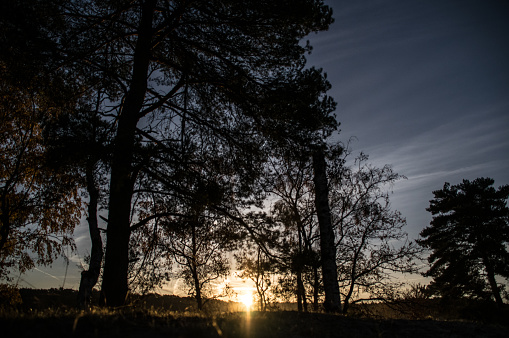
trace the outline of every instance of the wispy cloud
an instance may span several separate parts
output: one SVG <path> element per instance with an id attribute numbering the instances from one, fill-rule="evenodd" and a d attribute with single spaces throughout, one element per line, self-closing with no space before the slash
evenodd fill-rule
<path id="1" fill-rule="evenodd" d="M 46 271 L 44 271 L 36 267 L 33 269 L 52 278 L 56 280 L 61 281 L 61 279 L 52 274 L 51 274 Z"/>

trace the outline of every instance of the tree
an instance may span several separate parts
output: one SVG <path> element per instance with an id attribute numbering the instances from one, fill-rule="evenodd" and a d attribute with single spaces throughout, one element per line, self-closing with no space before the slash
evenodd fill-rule
<path id="1" fill-rule="evenodd" d="M 278 200 L 274 202 L 271 212 L 271 216 L 281 229 L 280 239 L 277 247 L 278 251 L 280 269 L 285 269 L 295 276 L 296 285 L 294 289 L 297 297 L 298 311 L 307 311 L 306 275 L 313 274 L 310 283 L 313 290 L 313 309 L 318 310 L 319 271 L 320 265 L 319 235 L 318 224 L 316 215 L 314 187 L 312 182 L 313 174 L 308 157 L 300 153 L 301 157 L 287 156 L 281 156 L 279 160 L 274 159 L 271 164 L 273 186 L 271 192 Z"/>
<path id="2" fill-rule="evenodd" d="M 239 277 L 243 279 L 248 278 L 254 282 L 258 298 L 259 308 L 260 311 L 265 311 L 267 310 L 271 300 L 270 291 L 272 284 L 271 277 L 273 277 L 275 270 L 273 260 L 265 255 L 261 248 L 258 247 L 255 254 L 248 255 L 245 250 L 234 256 L 238 263 L 238 269 L 241 270 Z"/>
<path id="3" fill-rule="evenodd" d="M 0 85 L 0 258 L 0 278 L 6 278 L 11 267 L 15 266 L 21 272 L 31 269 L 36 264 L 48 265 L 64 251 L 65 247 L 74 247 L 72 236 L 75 226 L 79 224 L 81 201 L 78 191 L 78 186 L 66 172 L 48 166 L 43 137 L 43 124 L 47 107 L 43 98 L 29 88 L 20 89 L 3 81 Z"/>
<path id="4" fill-rule="evenodd" d="M 392 292 L 400 287 L 402 283 L 395 283 L 393 273 L 413 273 L 417 272 L 416 261 L 421 251 L 415 243 L 408 240 L 408 236 L 404 229 L 406 222 L 399 212 L 391 210 L 388 187 L 403 177 L 393 171 L 389 165 L 378 168 L 368 164 L 368 156 L 362 153 L 357 157 L 352 165 L 347 165 L 347 158 L 350 153 L 350 149 L 341 147 L 343 155 L 332 157 L 329 162 L 330 201 L 337 251 L 338 276 L 343 299 L 343 314 L 348 311 L 350 304 L 372 300 L 386 300 Z"/>
<path id="5" fill-rule="evenodd" d="M 36 263 L 49 264 L 66 245 L 74 246 L 72 231 L 79 222 L 81 210 L 81 201 L 77 190 L 83 186 L 75 167 L 70 167 L 63 163 L 56 163 L 50 158 L 47 129 L 60 116 L 73 113 L 78 104 L 77 100 L 85 84 L 62 66 L 61 48 L 55 39 L 65 31 L 65 24 L 59 7 L 64 1 L 52 1 L 28 0 L 20 2 L 5 2 L 1 3 L 0 54 L 1 101 L 2 155 L 2 216 L 3 220 L 1 246 L 7 250 L 5 244 L 9 242 L 11 258 L 19 261 L 22 271 Z M 36 259 L 27 255 L 31 248 L 36 251 Z"/>
<path id="6" fill-rule="evenodd" d="M 109 106 L 104 106 L 104 112 L 117 123 L 111 165 L 110 196 L 105 263 L 102 290 L 102 301 L 115 307 L 124 303 L 128 288 L 127 284 L 129 243 L 134 187 L 140 173 L 148 168 L 146 153 L 137 152 L 139 142 L 150 142 L 176 154 L 178 138 L 173 138 L 175 129 L 184 120 L 191 121 L 221 137 L 222 144 L 253 153 L 260 152 L 250 142 L 254 130 L 267 134 L 275 134 L 274 121 L 294 121 L 312 117 L 318 125 L 323 124 L 322 120 L 308 113 L 297 115 L 287 110 L 269 109 L 293 100 L 298 96 L 280 97 L 278 89 L 295 80 L 294 74 L 302 69 L 305 60 L 302 54 L 310 48 L 300 45 L 300 39 L 311 32 L 326 29 L 331 21 L 331 10 L 320 1 L 222 1 L 161 1 L 151 0 L 126 2 L 82 0 L 64 3 L 63 10 L 69 30 L 55 40 L 69 53 L 64 67 L 78 77 L 97 80 L 88 90 L 94 90 L 99 86 L 108 90 Z M 237 169 L 243 171 L 258 168 L 249 161 Z"/>
<path id="7" fill-rule="evenodd" d="M 506 202 L 509 197 L 509 185 L 500 186 L 497 190 L 493 186 L 494 180 L 490 178 L 478 178 L 472 181 L 466 180 L 459 184 L 453 186 L 446 182 L 442 189 L 433 192 L 434 196 L 427 211 L 431 212 L 433 218 L 429 226 L 421 231 L 419 244 L 431 251 L 429 258 L 430 268 L 424 275 L 434 278 L 429 289 L 446 298 L 460 297 L 464 296 L 483 299 L 494 298 L 499 307 L 503 305 L 501 294 L 502 286 L 496 282 L 496 276 L 509 278 L 509 254 L 507 247 L 509 240 L 509 209 Z"/>
<path id="8" fill-rule="evenodd" d="M 314 174 L 313 180 L 315 185 L 315 202 L 319 224 L 321 257 L 323 281 L 325 296 L 324 308 L 328 312 L 341 312 L 341 305 L 338 281 L 336 259 L 336 248 L 334 240 L 334 233 L 329 202 L 329 192 L 325 154 L 325 146 L 318 146 L 312 154 Z"/>
<path id="9" fill-rule="evenodd" d="M 219 218 L 204 210 L 195 209 L 189 211 L 187 219 L 163 221 L 167 236 L 167 240 L 159 245 L 163 245 L 167 255 L 172 258 L 179 265 L 180 269 L 178 276 L 182 278 L 188 287 L 189 294 L 195 297 L 198 309 L 202 310 L 208 299 L 213 298 L 213 290 L 210 289 L 213 283 L 221 278 L 225 278 L 230 274 L 230 270 L 227 253 L 233 250 L 237 239 L 233 237 L 227 221 L 224 217 Z"/>
<path id="10" fill-rule="evenodd" d="M 109 144 L 111 136 L 111 125 L 98 116 L 98 107 L 101 102 L 99 96 L 92 106 L 89 102 L 83 102 L 72 112 L 65 114 L 60 114 L 45 125 L 45 142 L 47 146 L 47 155 L 48 161 L 53 167 L 66 168 L 70 175 L 74 174 L 76 183 L 88 193 L 88 200 L 86 214 L 92 246 L 87 270 L 82 271 L 78 297 L 78 307 L 83 309 L 89 307 L 91 303 L 92 290 L 99 278 L 104 253 L 101 233 L 99 227 L 98 211 L 101 203 L 105 198 L 107 188 L 106 179 L 108 168 Z"/>

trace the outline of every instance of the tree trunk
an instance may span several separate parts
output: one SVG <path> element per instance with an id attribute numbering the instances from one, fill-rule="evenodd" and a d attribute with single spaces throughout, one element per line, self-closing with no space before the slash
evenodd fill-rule
<path id="1" fill-rule="evenodd" d="M 298 311 L 301 312 L 303 311 L 306 312 L 308 311 L 307 305 L 307 301 L 305 291 L 304 284 L 302 278 L 302 271 L 298 271 L 297 274 L 297 285 L 298 305 Z"/>
<path id="2" fill-rule="evenodd" d="M 11 229 L 10 214 L 9 201 L 5 192 L 2 197 L 0 208 L 0 223 L 1 221 L 0 228 L 0 259 L 3 259 L 2 254 L 3 249 L 7 241 Z"/>
<path id="3" fill-rule="evenodd" d="M 305 262 L 303 255 L 303 231 L 304 227 L 297 207 L 295 203 L 293 206 L 293 210 L 295 221 L 297 225 L 298 239 L 298 255 L 297 260 L 295 266 L 296 270 L 297 282 L 297 294 L 298 308 L 298 312 L 307 312 L 307 303 L 304 285 L 302 278 Z"/>
<path id="4" fill-rule="evenodd" d="M 500 294 L 500 290 L 496 282 L 494 270 L 490 262 L 485 257 L 484 262 L 488 280 L 490 286 L 497 305 L 499 308 L 503 307 L 503 301 Z"/>
<path id="5" fill-rule="evenodd" d="M 147 77 L 151 51 L 152 25 L 153 11 L 157 0 L 147 0 L 142 6 L 142 12 L 135 49 L 131 84 L 118 119 L 118 128 L 114 143 L 113 157 L 111 164 L 110 197 L 105 263 L 101 295 L 101 304 L 111 306 L 122 306 L 125 302 L 128 291 L 128 253 L 130 233 L 130 224 L 131 202 L 135 178 L 132 169 L 132 163 L 136 128 L 147 88 Z"/>
<path id="6" fill-rule="evenodd" d="M 302 288 L 301 290 L 302 283 L 302 279 L 300 271 L 297 271 L 296 275 L 297 277 L 297 298 L 298 312 L 302 312 L 303 311 L 302 298 Z"/>
<path id="7" fill-rule="evenodd" d="M 100 273 L 103 256 L 102 240 L 98 226 L 97 213 L 97 209 L 99 196 L 99 192 L 95 184 L 95 180 L 93 172 L 93 165 L 87 165 L 86 172 L 87 188 L 90 199 L 88 206 L 88 218 L 89 230 L 92 244 L 89 268 L 81 273 L 81 278 L 78 295 L 78 308 L 82 309 L 86 309 L 90 307 L 91 303 L 92 290 L 98 280 Z"/>
<path id="8" fill-rule="evenodd" d="M 197 253 L 196 232 L 196 224 L 197 220 L 191 224 L 192 240 L 192 249 L 191 266 L 191 270 L 193 278 L 195 290 L 195 298 L 197 302 L 198 309 L 201 311 L 203 308 L 203 302 L 201 292 L 201 286 L 198 274 L 198 264 L 197 259 L 198 251 Z"/>
<path id="9" fill-rule="evenodd" d="M 193 278 L 195 286 L 195 298 L 197 302 L 197 306 L 199 311 L 203 310 L 203 302 L 201 292 L 201 288 L 199 278 L 197 272 L 197 267 L 195 266 L 193 266 Z"/>
<path id="10" fill-rule="evenodd" d="M 262 269 L 262 264 L 261 249 L 262 248 L 258 247 L 256 265 L 257 263 L 256 277 L 255 284 L 258 296 L 259 296 L 259 310 L 263 312 L 266 311 L 267 307 L 267 301 L 265 295 L 265 291 L 263 287 L 264 279 L 264 273 Z"/>
<path id="11" fill-rule="evenodd" d="M 318 147 L 313 153 L 314 182 L 315 188 L 315 202 L 319 224 L 321 253 L 322 269 L 323 280 L 325 295 L 324 309 L 328 312 L 341 312 L 341 307 L 339 289 L 337 278 L 336 251 L 329 204 L 328 197 L 328 185 L 326 173 L 326 165 L 324 151 L 323 147 Z"/>
<path id="12" fill-rule="evenodd" d="M 314 311 L 318 311 L 319 307 L 318 301 L 319 293 L 319 283 L 318 268 L 317 266 L 313 266 L 314 281 L 313 290 L 313 309 Z"/>
<path id="13" fill-rule="evenodd" d="M 353 277 L 352 278 L 352 279 L 348 293 L 345 295 L 343 303 L 343 311 L 342 309 L 343 314 L 346 314 L 349 308 L 350 300 L 354 290 L 354 288 L 356 284 Z"/>
<path id="14" fill-rule="evenodd" d="M 350 302 L 349 304 L 349 299 L 345 299 L 343 303 L 343 308 L 342 312 L 345 316 L 349 308 Z"/>
<path id="15" fill-rule="evenodd" d="M 302 270 L 302 239 L 300 223 L 297 219 L 298 241 L 298 254 L 297 259 L 294 263 L 294 268 L 296 269 L 297 285 L 297 294 L 298 312 L 303 312 L 303 297 L 306 297 L 303 293 Z M 296 219 L 298 217 L 298 213 L 294 211 Z"/>

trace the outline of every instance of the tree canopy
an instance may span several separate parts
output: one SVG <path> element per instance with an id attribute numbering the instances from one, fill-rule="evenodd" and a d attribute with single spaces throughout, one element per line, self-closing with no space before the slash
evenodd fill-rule
<path id="1" fill-rule="evenodd" d="M 150 185 L 151 194 L 188 199 L 191 195 L 180 184 L 190 173 L 201 186 L 210 186 L 207 171 L 223 165 L 230 169 L 229 180 L 236 185 L 232 195 L 239 204 L 251 199 L 252 189 L 270 142 L 286 143 L 302 140 L 323 140 L 323 133 L 335 128 L 335 119 L 330 117 L 335 103 L 324 95 L 329 86 L 320 70 L 305 68 L 305 54 L 311 48 L 300 40 L 309 33 L 326 29 L 331 22 L 331 10 L 320 1 L 230 1 L 226 0 L 170 1 L 104 1 L 62 1 L 59 8 L 65 23 L 65 33 L 55 36 L 57 54 L 63 68 L 80 80 L 80 89 L 89 96 L 98 98 L 102 116 L 111 122 L 115 129 L 112 150 L 108 223 L 102 299 L 110 305 L 122 305 L 127 294 L 128 256 L 131 225 L 136 222 L 136 203 Z M 193 152 L 204 145 L 211 156 L 194 157 Z"/>
<path id="2" fill-rule="evenodd" d="M 318 299 L 324 299 L 325 311 L 340 311 L 341 305 L 338 278 L 350 290 L 345 297 L 345 312 L 355 286 L 379 282 L 386 277 L 379 269 L 409 270 L 399 261 L 415 251 L 406 243 L 398 252 L 388 242 L 404 238 L 402 216 L 390 210 L 389 200 L 380 187 L 401 177 L 388 168 L 359 167 L 357 171 L 345 166 L 342 147 L 328 144 L 328 138 L 337 128 L 334 100 L 326 94 L 331 87 L 323 71 L 306 65 L 306 55 L 312 47 L 301 40 L 310 33 L 326 30 L 333 21 L 331 9 L 321 0 L 177 0 L 173 1 L 155 0 L 30 0 L 3 4 L 0 32 L 0 125 L 2 167 L 0 173 L 0 253 L 11 260 L 29 257 L 22 252 L 35 237 L 40 263 L 49 263 L 65 245 L 72 245 L 71 234 L 83 208 L 79 192 L 86 199 L 87 217 L 93 245 L 88 270 L 83 272 L 80 293 L 82 307 L 88 306 L 91 290 L 99 279 L 103 256 L 103 235 L 106 239 L 101 296 L 103 305 L 122 306 L 130 290 L 146 292 L 165 281 L 173 264 L 181 267 L 180 276 L 187 282 L 201 309 L 208 286 L 229 273 L 225 253 L 252 239 L 256 259 L 245 256 L 249 276 L 257 280 L 264 309 L 267 305 L 268 275 L 278 273 L 288 275 L 286 292 L 296 286 L 299 309 L 306 309 L 309 290 L 313 291 L 313 306 L 318 309 Z M 107 209 L 107 217 L 99 217 L 100 208 Z M 279 199 L 269 208 L 264 209 L 273 197 Z M 99 218 L 105 222 L 107 229 L 99 228 Z M 56 235 L 60 241 L 49 240 Z"/>
<path id="3" fill-rule="evenodd" d="M 34 88 L 20 88 L 4 80 L 0 84 L 0 278 L 6 278 L 11 268 L 23 272 L 37 264 L 50 264 L 58 255 L 63 253 L 66 246 L 73 248 L 74 244 L 72 236 L 74 228 L 79 223 L 81 212 L 81 199 L 78 190 L 79 186 L 68 172 L 49 166 L 45 156 L 45 144 L 43 134 L 43 125 L 46 119 L 47 109 L 44 96 L 38 95 Z"/>
<path id="4" fill-rule="evenodd" d="M 509 185 L 500 186 L 497 190 L 494 186 L 494 180 L 490 178 L 478 178 L 472 181 L 466 180 L 456 185 L 445 183 L 442 189 L 433 192 L 435 197 L 427 210 L 432 213 L 433 218 L 429 226 L 422 230 L 419 244 L 432 251 L 429 257 L 430 268 L 424 275 L 434 278 L 429 288 L 436 293 L 445 297 L 469 297 L 485 299 L 494 298 L 498 305 L 502 304 L 501 292 L 502 287 L 496 280 L 496 276 L 509 278 L 509 254 L 507 247 L 509 240 L 509 209 L 506 202 L 509 197 Z"/>

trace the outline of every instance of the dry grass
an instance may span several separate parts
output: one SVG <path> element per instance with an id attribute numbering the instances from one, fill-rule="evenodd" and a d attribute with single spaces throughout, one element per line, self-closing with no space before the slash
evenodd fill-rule
<path id="1" fill-rule="evenodd" d="M 190 309 L 177 311 L 171 310 L 187 304 L 188 299 L 180 299 L 180 305 L 169 306 L 167 302 L 165 307 L 151 305 L 148 298 L 134 306 L 115 310 L 96 308 L 85 312 L 79 311 L 68 305 L 42 307 L 45 300 L 52 304 L 59 290 L 48 292 L 33 293 L 31 302 L 26 298 L 24 307 L 5 307 L 0 313 L 0 327 L 2 327 L 2 337 L 35 337 L 42 336 L 65 337 L 243 337 L 255 338 L 260 337 L 320 337 L 410 337 L 415 338 L 428 337 L 432 338 L 449 337 L 509 337 L 509 327 L 498 324 L 486 324 L 464 321 L 389 319 L 349 317 L 319 313 L 301 313 L 290 311 L 260 312 L 237 312 L 219 311 L 197 312 Z M 155 299 L 160 303 L 178 299 Z M 63 291 L 61 300 L 66 299 Z M 38 307 L 28 307 L 28 305 L 38 305 Z M 380 306 L 376 311 L 384 311 Z"/>

